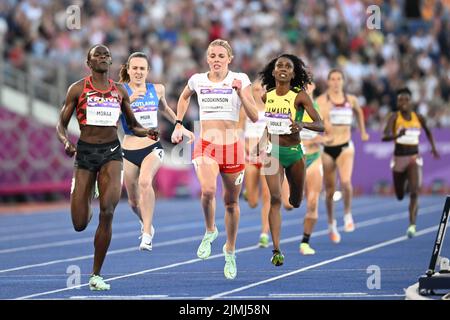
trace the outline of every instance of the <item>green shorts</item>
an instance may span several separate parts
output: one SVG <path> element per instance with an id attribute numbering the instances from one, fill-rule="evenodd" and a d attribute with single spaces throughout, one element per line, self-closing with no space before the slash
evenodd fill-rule
<path id="1" fill-rule="evenodd" d="M 303 148 L 301 144 L 287 147 L 272 144 L 271 156 L 278 159 L 283 167 L 286 168 L 290 167 L 293 164 L 304 157 L 304 155 Z"/>
<path id="2" fill-rule="evenodd" d="M 321 156 L 320 151 L 318 151 L 316 152 L 311 154 L 307 154 L 305 155 L 306 161 L 306 168 L 307 168 L 316 160 Z"/>

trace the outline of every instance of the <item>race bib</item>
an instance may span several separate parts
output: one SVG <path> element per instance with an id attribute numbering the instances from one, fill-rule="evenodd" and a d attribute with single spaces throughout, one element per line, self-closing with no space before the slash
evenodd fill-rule
<path id="1" fill-rule="evenodd" d="M 352 124 L 353 116 L 353 112 L 351 108 L 332 108 L 330 111 L 330 120 L 331 124 L 336 125 L 350 125 Z"/>
<path id="2" fill-rule="evenodd" d="M 202 112 L 229 112 L 233 111 L 232 96 L 233 92 L 233 88 L 201 88 L 200 91 L 200 106 Z"/>
<path id="3" fill-rule="evenodd" d="M 291 130 L 290 127 L 292 123 L 291 119 L 290 114 L 283 114 L 267 112 L 266 111 L 265 115 L 267 127 L 270 134 L 275 134 L 280 135 L 287 134 L 291 134 Z"/>
<path id="4" fill-rule="evenodd" d="M 136 119 L 144 128 L 155 128 L 158 126 L 157 111 L 157 107 L 155 106 L 144 106 L 146 107 L 133 108 Z"/>
<path id="5" fill-rule="evenodd" d="M 411 145 L 418 145 L 419 143 L 419 137 L 421 132 L 420 129 L 414 128 L 408 128 L 410 129 L 406 129 L 405 134 L 400 137 L 396 139 L 396 143 L 400 144 Z"/>
<path id="6" fill-rule="evenodd" d="M 112 97 L 106 98 L 95 96 L 87 96 L 86 115 L 86 125 L 105 126 L 116 126 L 120 115 L 120 105 L 116 98 Z"/>

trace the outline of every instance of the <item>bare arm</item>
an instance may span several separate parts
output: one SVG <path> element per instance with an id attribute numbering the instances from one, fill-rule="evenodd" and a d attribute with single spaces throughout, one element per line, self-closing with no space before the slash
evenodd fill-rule
<path id="1" fill-rule="evenodd" d="M 258 120 L 258 110 L 257 110 L 255 101 L 253 96 L 252 91 L 251 85 L 244 87 L 246 88 L 241 88 L 242 83 L 241 82 L 241 81 L 235 79 L 232 85 L 235 89 L 241 101 L 244 108 L 245 112 L 250 120 L 253 122 L 257 122 Z"/>
<path id="2" fill-rule="evenodd" d="M 431 151 L 432 155 L 436 158 L 438 158 L 440 157 L 438 152 L 437 151 L 432 133 L 429 129 L 426 122 L 425 118 L 422 115 L 418 114 L 417 115 L 422 126 L 431 145 L 432 150 Z"/>
<path id="3" fill-rule="evenodd" d="M 358 126 L 360 130 L 361 134 L 361 139 L 362 141 L 366 141 L 369 139 L 369 135 L 367 134 L 365 126 L 364 115 L 362 110 L 355 96 L 350 96 L 351 104 L 354 112 L 355 112 L 357 119 Z"/>
<path id="4" fill-rule="evenodd" d="M 300 129 L 304 127 L 305 128 L 313 131 L 322 132 L 324 131 L 324 126 L 319 114 L 315 109 L 310 98 L 304 91 L 300 91 L 297 95 L 295 100 L 295 104 L 297 108 L 304 108 L 314 122 L 307 122 L 309 123 L 303 122 L 297 123 L 300 127 Z"/>
<path id="5" fill-rule="evenodd" d="M 56 128 L 58 140 L 63 143 L 66 154 L 72 157 L 76 153 L 76 148 L 74 144 L 69 140 L 67 129 L 69 123 L 72 115 L 76 107 L 78 99 L 82 92 L 83 87 L 83 83 L 79 81 L 75 83 L 70 86 L 67 92 L 66 98 L 61 110 L 58 122 Z"/>
<path id="6" fill-rule="evenodd" d="M 170 121 L 174 125 L 176 120 L 177 120 L 175 112 L 170 108 L 166 100 L 165 95 L 165 88 L 162 84 L 158 84 L 156 85 L 155 85 L 157 93 L 158 93 L 159 97 L 159 103 L 158 108 L 166 119 Z"/>
<path id="7" fill-rule="evenodd" d="M 177 119 L 178 120 L 182 121 L 186 113 L 189 106 L 190 100 L 190 98 L 194 92 L 187 86 L 185 86 L 179 98 L 177 105 L 177 111 L 176 115 Z"/>
<path id="8" fill-rule="evenodd" d="M 269 135 L 267 125 L 266 125 L 265 129 L 261 137 L 258 142 L 257 146 L 252 150 L 250 150 L 250 153 L 252 157 L 257 156 L 261 154 L 261 151 L 265 150 L 265 148 L 269 139 Z M 265 93 L 261 96 L 261 99 L 265 104 L 266 100 L 266 93 Z"/>
<path id="9" fill-rule="evenodd" d="M 334 139 L 332 132 L 332 127 L 329 114 L 329 109 L 327 108 L 322 109 L 322 108 L 319 103 L 320 112 L 324 125 L 324 133 L 325 133 L 322 137 L 322 141 L 320 142 L 327 144 L 331 143 Z"/>
<path id="10" fill-rule="evenodd" d="M 190 98 L 194 92 L 186 85 L 181 94 L 178 100 L 177 107 L 176 120 L 182 121 L 187 111 L 190 102 Z M 171 137 L 172 143 L 180 143 L 183 139 L 183 134 L 188 135 L 190 139 L 187 143 L 191 143 L 195 137 L 193 133 L 186 129 L 185 129 L 183 125 L 178 122 L 175 127 Z"/>
<path id="11" fill-rule="evenodd" d="M 385 142 L 392 141 L 403 135 L 404 135 L 405 131 L 404 129 L 399 132 L 401 133 L 395 134 L 394 131 L 394 126 L 397 115 L 396 113 L 392 113 L 390 116 L 384 129 L 384 134 L 381 140 Z"/>

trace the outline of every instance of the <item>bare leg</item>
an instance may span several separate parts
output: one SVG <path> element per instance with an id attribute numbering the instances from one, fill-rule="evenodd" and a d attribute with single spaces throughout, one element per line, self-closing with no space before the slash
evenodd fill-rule
<path id="1" fill-rule="evenodd" d="M 226 252 L 235 252 L 237 234 L 240 216 L 239 196 L 241 189 L 241 184 L 237 184 L 236 182 L 239 176 L 244 173 L 239 172 L 237 173 L 221 173 L 224 189 L 225 220 L 227 236 L 226 247 Z"/>
<path id="2" fill-rule="evenodd" d="M 281 219 L 281 186 L 284 175 L 284 170 L 282 166 L 278 164 L 278 173 L 264 176 L 267 183 L 268 188 L 270 192 L 270 202 L 269 219 L 269 224 L 273 242 L 273 246 L 274 250 L 279 250 L 280 239 Z M 265 165 L 268 167 L 275 162 L 279 162 L 277 158 L 270 157 L 270 161 Z M 264 174 L 265 172 L 266 166 L 263 170 Z"/>
<path id="3" fill-rule="evenodd" d="M 110 244 L 112 233 L 112 224 L 114 211 L 116 206 L 119 201 L 121 192 L 121 178 L 122 162 L 118 161 L 108 161 L 100 170 L 98 177 L 100 196 L 100 209 L 99 224 L 95 236 L 94 246 L 95 246 L 93 274 L 99 275 L 103 263 Z"/>
<path id="4" fill-rule="evenodd" d="M 216 189 L 217 177 L 219 173 L 219 167 L 217 163 L 211 159 L 206 157 L 199 157 L 195 159 L 195 160 L 198 165 L 196 165 L 196 170 L 197 176 L 200 182 L 201 190 L 201 202 L 203 210 L 205 221 L 206 230 L 212 233 L 215 229 L 215 219 L 216 199 L 215 197 L 216 193 Z"/>
<path id="5" fill-rule="evenodd" d="M 138 184 L 139 174 L 140 169 L 134 164 L 123 158 L 124 170 L 124 182 L 127 192 L 128 198 L 128 202 L 133 211 L 142 223 L 142 218 L 141 213 L 139 209 L 139 188 Z"/>
<path id="6" fill-rule="evenodd" d="M 90 221 L 92 217 L 91 201 L 92 197 L 92 193 L 95 183 L 97 175 L 96 173 L 87 170 L 81 169 L 75 169 L 70 201 L 71 201 L 71 212 L 72 222 L 75 230 L 78 232 L 85 230 Z"/>
<path id="7" fill-rule="evenodd" d="M 153 187 L 153 181 L 154 177 L 161 166 L 162 161 L 155 152 L 153 152 L 146 157 L 142 163 L 138 181 L 139 185 L 139 206 L 142 219 L 144 227 L 144 233 L 151 234 L 151 227 L 152 223 L 155 204 L 155 195 Z"/>
<path id="8" fill-rule="evenodd" d="M 323 153 L 322 156 L 324 175 L 324 179 L 326 195 L 326 204 L 328 223 L 329 225 L 333 224 L 334 220 L 334 207 L 333 196 L 335 191 L 336 177 L 336 166 L 332 157 L 325 153 Z"/>

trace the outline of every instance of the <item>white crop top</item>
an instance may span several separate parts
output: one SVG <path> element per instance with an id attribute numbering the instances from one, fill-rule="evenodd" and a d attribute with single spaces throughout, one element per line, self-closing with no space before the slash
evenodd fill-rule
<path id="1" fill-rule="evenodd" d="M 344 103 L 342 104 L 338 104 L 332 103 L 332 107 L 331 107 L 329 115 L 330 117 L 330 121 L 332 125 L 352 125 L 353 117 L 353 111 L 352 107 L 350 103 L 346 98 Z"/>
<path id="2" fill-rule="evenodd" d="M 188 85 L 189 89 L 197 93 L 199 108 L 200 120 L 229 120 L 238 122 L 239 118 L 239 110 L 241 105 L 241 101 L 236 91 L 231 86 L 234 79 L 241 80 L 243 89 L 251 84 L 251 83 L 248 77 L 245 73 L 237 73 L 230 71 L 222 82 L 213 82 L 208 79 L 208 73 L 198 73 L 193 75 L 188 81 Z"/>

